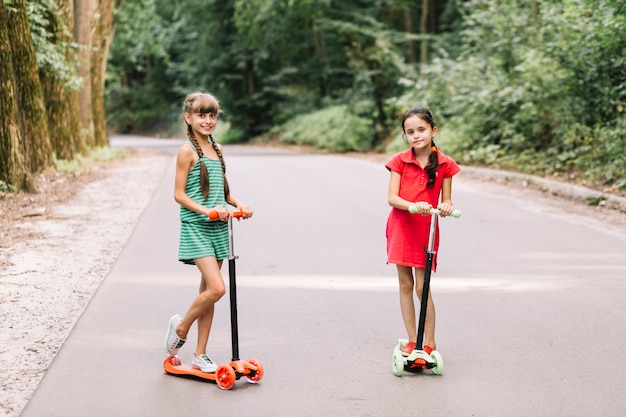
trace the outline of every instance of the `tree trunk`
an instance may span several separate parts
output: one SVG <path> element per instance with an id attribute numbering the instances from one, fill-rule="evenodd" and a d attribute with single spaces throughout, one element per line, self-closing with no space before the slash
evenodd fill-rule
<path id="1" fill-rule="evenodd" d="M 92 53 L 92 17 L 96 9 L 96 0 L 73 0 L 74 4 L 74 39 L 78 45 L 79 57 L 78 75 L 82 81 L 82 86 L 78 94 L 83 139 L 88 146 L 94 146 L 94 127 L 92 103 L 91 59 Z"/>
<path id="2" fill-rule="evenodd" d="M 404 10 L 404 30 L 408 33 L 413 34 L 415 31 L 413 24 L 413 20 L 412 7 L 415 7 L 412 3 L 405 5 Z M 416 53 L 415 42 L 411 40 L 407 44 L 406 49 L 407 57 L 407 61 L 412 64 L 416 63 L 417 59 Z"/>
<path id="3" fill-rule="evenodd" d="M 17 105 L 22 142 L 24 146 L 23 153 L 30 172 L 34 173 L 39 172 L 52 165 L 52 150 L 49 135 L 41 83 L 39 77 L 34 47 L 31 36 L 27 17 L 25 0 L 14 0 L 11 7 L 13 11 L 8 13 L 8 29 L 12 52 L 13 69 L 16 81 L 15 85 L 17 93 Z"/>
<path id="4" fill-rule="evenodd" d="M 320 79 L 320 92 L 323 97 L 330 97 L 331 93 L 331 89 L 328 78 L 330 73 L 330 66 L 327 54 L 326 46 L 324 37 L 324 33 L 319 30 L 314 21 L 312 27 L 315 55 L 318 62 L 321 74 Z"/>
<path id="5" fill-rule="evenodd" d="M 420 27 L 420 32 L 423 37 L 421 43 L 420 64 L 427 64 L 429 57 L 429 41 L 427 37 L 428 33 L 428 27 L 429 5 L 429 0 L 422 0 L 422 11 Z"/>
<path id="6" fill-rule="evenodd" d="M 94 142 L 96 146 L 108 146 L 108 137 L 106 129 L 106 119 L 104 103 L 104 93 L 106 73 L 106 68 L 110 47 L 115 31 L 114 11 L 121 8 L 123 0 L 98 0 L 98 14 L 99 18 L 94 21 L 93 51 L 91 63 L 92 97 L 92 105 L 94 121 Z"/>
<path id="7" fill-rule="evenodd" d="M 73 160 L 77 153 L 85 153 L 86 149 L 83 139 L 79 111 L 78 93 L 65 87 L 66 81 L 61 79 L 53 70 L 43 68 L 40 75 L 43 86 L 48 119 L 48 123 L 53 149 L 59 159 Z M 74 52 L 67 46 L 74 40 L 67 35 L 66 27 L 71 34 L 73 30 L 73 3 L 69 0 L 57 0 L 57 17 L 50 17 L 51 25 L 48 29 L 52 36 L 51 40 L 58 45 L 64 45 L 66 49 L 65 59 L 69 62 L 74 62 Z"/>
<path id="8" fill-rule="evenodd" d="M 12 52 L 8 30 L 8 7 L 3 2 L 0 6 L 0 123 L 0 181 L 13 186 L 20 190 L 33 191 L 32 179 L 25 162 L 21 144 L 21 136 L 17 111 L 17 100 L 15 92 L 14 73 L 12 63 Z"/>

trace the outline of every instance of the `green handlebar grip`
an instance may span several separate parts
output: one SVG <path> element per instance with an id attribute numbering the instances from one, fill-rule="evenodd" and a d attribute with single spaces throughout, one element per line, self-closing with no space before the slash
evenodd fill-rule
<path id="1" fill-rule="evenodd" d="M 457 209 L 454 209 L 450 215 L 452 217 L 457 218 L 461 217 L 461 211 Z M 439 210 L 434 208 L 431 208 L 430 211 L 431 214 L 435 215 L 439 215 Z"/>

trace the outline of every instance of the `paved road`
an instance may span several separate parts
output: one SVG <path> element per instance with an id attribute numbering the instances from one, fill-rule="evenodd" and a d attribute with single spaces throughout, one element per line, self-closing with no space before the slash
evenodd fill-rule
<path id="1" fill-rule="evenodd" d="M 164 331 L 170 314 L 183 312 L 197 290 L 197 269 L 177 263 L 178 209 L 172 199 L 174 160 L 170 165 L 121 256 L 83 314 L 24 411 L 22 417 L 87 416 L 309 416 L 626 416 L 625 384 L 626 344 L 626 240 L 623 236 L 582 225 L 578 219 L 520 199 L 495 194 L 461 176 L 455 179 L 454 202 L 463 212 L 463 218 L 443 220 L 439 272 L 432 278 L 438 316 L 438 344 L 445 361 L 444 375 L 406 375 L 398 379 L 391 372 L 391 349 L 402 334 L 394 267 L 385 264 L 384 226 L 388 208 L 385 201 L 388 175 L 382 166 L 350 158 L 293 153 L 282 150 L 229 146 L 225 150 L 233 193 L 255 207 L 255 218 L 235 225 L 237 260 L 241 357 L 258 357 L 267 373 L 257 386 L 240 380 L 231 391 L 221 391 L 216 385 L 165 375 L 162 371 Z M 228 302 L 226 297 L 218 306 L 210 348 L 211 357 L 222 364 L 230 360 Z M 193 347 L 184 346 L 180 356 L 187 361 Z M 157 142 L 165 150 L 173 152 L 170 142 Z"/>

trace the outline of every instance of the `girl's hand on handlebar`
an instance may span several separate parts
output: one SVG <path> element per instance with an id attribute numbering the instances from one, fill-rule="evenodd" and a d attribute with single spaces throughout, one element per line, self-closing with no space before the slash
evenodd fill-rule
<path id="1" fill-rule="evenodd" d="M 439 210 L 439 215 L 442 217 L 446 217 L 452 214 L 454 208 L 453 208 L 452 204 L 448 203 L 443 203 L 443 202 L 438 205 L 437 209 Z"/>
<path id="2" fill-rule="evenodd" d="M 242 213 L 241 218 L 246 219 L 252 217 L 253 213 L 254 214 L 252 209 L 250 206 L 246 205 L 242 205 L 237 207 L 237 211 L 239 211 Z"/>
<path id="3" fill-rule="evenodd" d="M 217 220 L 218 219 L 222 221 L 227 221 L 229 217 L 229 213 L 223 206 L 219 205 L 211 209 L 207 215 L 207 216 L 213 220 Z M 217 214 L 217 217 L 215 217 L 215 214 Z"/>
<path id="4" fill-rule="evenodd" d="M 428 215 L 430 214 L 430 210 L 432 207 L 432 205 L 426 202 L 422 201 L 420 202 L 416 202 L 409 207 L 409 211 L 414 214 Z"/>

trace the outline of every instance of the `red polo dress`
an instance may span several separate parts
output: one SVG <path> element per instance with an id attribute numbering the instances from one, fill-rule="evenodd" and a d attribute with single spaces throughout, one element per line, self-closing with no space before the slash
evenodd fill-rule
<path id="1" fill-rule="evenodd" d="M 430 222 L 430 217 L 418 214 L 412 214 L 405 210 L 392 208 L 388 217 L 386 229 L 387 245 L 387 263 L 424 269 L 426 262 L 426 249 L 428 245 Z M 438 159 L 439 165 L 435 182 L 433 188 L 427 188 L 428 175 L 416 159 L 411 149 L 397 154 L 384 166 L 389 170 L 401 174 L 399 194 L 401 198 L 412 202 L 427 201 L 434 207 L 438 206 L 442 188 L 443 179 L 451 177 L 459 172 L 460 168 L 452 158 L 438 151 Z M 437 227 L 435 235 L 434 250 L 438 251 L 439 241 L 439 227 Z M 437 260 L 436 253 L 433 259 L 432 270 L 436 272 Z"/>

